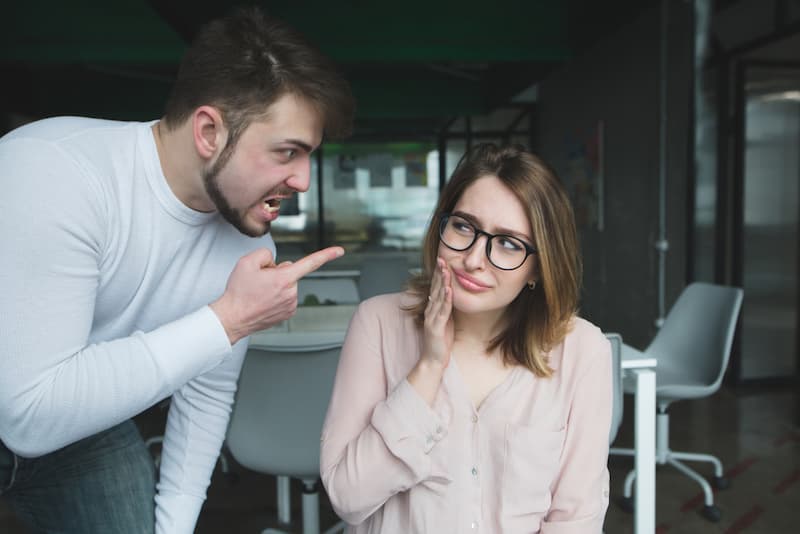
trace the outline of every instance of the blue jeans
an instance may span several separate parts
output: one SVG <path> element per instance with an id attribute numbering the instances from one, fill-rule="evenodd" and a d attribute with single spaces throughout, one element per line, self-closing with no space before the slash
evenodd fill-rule
<path id="1" fill-rule="evenodd" d="M 6 500 L 19 518 L 35 532 L 53 534 L 152 534 L 154 530 L 155 471 L 153 461 L 134 422 L 130 420 L 46 455 L 35 458 L 22 458 L 9 451 L 0 441 L 0 497 Z"/>

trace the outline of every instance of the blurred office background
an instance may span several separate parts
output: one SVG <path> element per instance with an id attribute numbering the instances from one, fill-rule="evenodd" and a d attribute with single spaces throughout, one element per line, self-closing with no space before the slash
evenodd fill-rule
<path id="1" fill-rule="evenodd" d="M 644 348 L 680 292 L 692 280 L 744 287 L 744 302 L 723 389 L 714 399 L 675 409 L 673 437 L 722 456 L 754 479 L 734 486 L 722 522 L 714 526 L 688 517 L 683 500 L 669 510 L 669 478 L 658 478 L 660 528 L 675 532 L 783 532 L 777 513 L 788 518 L 793 510 L 776 504 L 788 490 L 797 496 L 800 407 L 798 403 L 798 211 L 800 162 L 800 0 L 494 0 L 374 2 L 261 0 L 258 4 L 294 25 L 340 64 L 351 82 L 359 104 L 355 132 L 346 142 L 323 144 L 313 163 L 311 189 L 286 205 L 273 231 L 281 259 L 293 259 L 328 244 L 343 244 L 349 254 L 326 268 L 357 271 L 367 257 L 394 255 L 418 267 L 421 237 L 440 190 L 465 150 L 479 141 L 516 142 L 532 148 L 556 168 L 572 197 L 577 214 L 585 268 L 581 313 L 604 330 L 621 333 L 627 344 Z M 5 6 L 0 39 L 0 133 L 41 117 L 69 114 L 128 120 L 158 119 L 182 52 L 199 25 L 237 3 L 202 0 L 75 0 L 15 0 Z M 242 512 L 228 498 L 238 490 L 215 482 L 205 514 L 219 514 L 232 533 Z M 156 410 L 139 418 L 144 429 L 156 432 L 162 414 Z M 607 532 L 627 532 L 624 514 Z M 630 442 L 631 432 L 624 426 L 617 440 Z M 272 506 L 268 487 L 260 505 Z M 786 486 L 771 499 L 759 495 Z"/>

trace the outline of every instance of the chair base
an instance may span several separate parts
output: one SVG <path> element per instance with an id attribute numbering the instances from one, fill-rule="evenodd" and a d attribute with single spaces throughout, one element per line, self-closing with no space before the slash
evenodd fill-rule
<path id="1" fill-rule="evenodd" d="M 669 449 L 669 417 L 665 405 L 660 405 L 656 418 L 656 463 L 660 465 L 670 465 L 699 484 L 704 492 L 704 507 L 701 511 L 701 515 L 710 521 L 715 522 L 719 521 L 721 515 L 720 511 L 714 504 L 713 493 L 708 481 L 696 471 L 685 464 L 682 460 L 707 462 L 712 464 L 714 469 L 714 475 L 711 480 L 717 490 L 727 489 L 730 485 L 730 481 L 723 476 L 722 464 L 719 459 L 714 456 L 707 454 L 673 451 Z M 624 496 L 619 502 L 621 509 L 630 512 L 634 507 L 632 498 L 635 475 L 635 470 L 631 470 L 626 476 L 624 486 Z M 635 451 L 629 448 L 611 448 L 608 454 L 613 455 L 633 456 Z"/>
<path id="2" fill-rule="evenodd" d="M 711 522 L 716 523 L 720 521 L 721 517 L 721 513 L 719 508 L 715 506 L 705 506 L 700 510 L 700 514 L 706 519 Z"/>
<path id="3" fill-rule="evenodd" d="M 708 481 L 698 473 L 683 463 L 677 458 L 684 458 L 696 461 L 709 461 L 714 464 L 715 470 L 721 473 L 721 463 L 714 456 L 666 451 L 666 456 L 656 460 L 661 465 L 667 464 L 673 467 L 699 484 L 704 492 L 704 505 L 700 512 L 703 517 L 712 522 L 718 522 L 721 517 L 721 511 L 714 504 L 713 493 Z M 627 475 L 624 484 L 624 495 L 618 502 L 621 509 L 629 513 L 634 511 L 634 503 L 632 495 L 636 472 L 633 468 Z M 731 486 L 728 478 L 717 475 L 711 478 L 715 488 L 721 490 L 726 489 Z M 628 451 L 620 451 L 616 453 L 625 455 Z"/>
<path id="4" fill-rule="evenodd" d="M 319 507 L 319 483 L 317 479 L 301 479 L 303 486 L 301 507 L 302 513 L 302 534 L 320 534 Z M 289 484 L 291 479 L 287 476 L 277 476 L 278 504 L 278 521 L 290 529 L 291 518 Z M 347 525 L 341 520 L 321 534 L 332 534 L 343 532 Z M 283 530 L 279 528 L 267 528 L 260 534 L 291 534 L 294 530 Z"/>

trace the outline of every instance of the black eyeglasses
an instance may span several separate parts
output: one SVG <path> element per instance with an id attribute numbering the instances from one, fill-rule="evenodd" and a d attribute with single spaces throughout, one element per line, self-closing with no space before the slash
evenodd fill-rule
<path id="1" fill-rule="evenodd" d="M 481 235 L 486 236 L 486 255 L 491 264 L 502 270 L 513 270 L 519 268 L 526 260 L 529 255 L 537 253 L 537 249 L 518 238 L 509 235 L 501 234 L 494 235 L 479 229 L 468 220 L 460 216 L 444 212 L 441 216 L 439 227 L 439 235 L 442 243 L 449 248 L 456 251 L 463 251 L 469 249 Z"/>

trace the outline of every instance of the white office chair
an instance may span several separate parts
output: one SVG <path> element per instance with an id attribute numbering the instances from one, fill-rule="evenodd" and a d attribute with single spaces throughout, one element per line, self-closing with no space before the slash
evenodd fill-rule
<path id="1" fill-rule="evenodd" d="M 278 518 L 281 523 L 290 523 L 290 510 L 288 498 L 288 477 L 297 478 L 303 482 L 302 513 L 302 534 L 316 534 L 320 533 L 319 516 L 319 462 L 321 429 L 331 394 L 341 346 L 337 344 L 326 348 L 287 350 L 280 351 L 261 348 L 248 349 L 239 381 L 237 394 L 227 435 L 227 446 L 232 456 L 245 468 L 278 477 Z M 326 534 L 343 530 L 345 525 L 341 522 L 326 531 Z M 267 528 L 262 534 L 280 533 L 285 531 Z"/>
<path id="2" fill-rule="evenodd" d="M 303 278 L 298 281 L 298 302 L 302 304 L 306 303 L 306 299 L 312 296 L 317 300 L 319 304 L 331 303 L 340 304 L 357 304 L 359 301 L 359 292 L 355 281 L 351 278 Z"/>
<path id="3" fill-rule="evenodd" d="M 605 333 L 606 338 L 610 341 L 612 356 L 613 390 L 613 403 L 612 418 L 609 439 L 609 445 L 613 442 L 616 437 L 623 418 L 623 413 L 624 395 L 622 387 L 622 374 L 621 361 L 622 339 L 619 333 Z"/>
<path id="4" fill-rule="evenodd" d="M 706 519 L 715 522 L 720 520 L 720 511 L 714 504 L 712 491 L 708 482 L 698 473 L 684 464 L 681 460 L 710 462 L 714 468 L 713 482 L 716 488 L 723 489 L 729 485 L 723 475 L 722 464 L 714 455 L 672 451 L 669 447 L 669 405 L 678 400 L 708 397 L 719 389 L 728 363 L 734 334 L 743 297 L 743 289 L 698 282 L 687 286 L 669 312 L 663 325 L 647 348 L 642 352 L 623 343 L 623 358 L 640 356 L 652 357 L 657 359 L 656 384 L 656 460 L 659 465 L 669 464 L 697 482 L 704 491 L 704 506 L 701 512 Z M 636 473 L 633 469 L 626 476 L 622 506 L 629 511 L 633 509 L 632 489 Z M 612 448 L 609 454 L 633 455 L 633 449 Z M 635 393 L 635 384 L 624 380 L 625 393 Z"/>

